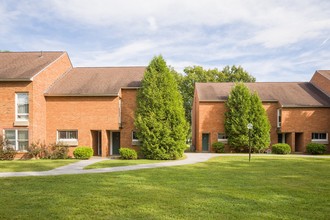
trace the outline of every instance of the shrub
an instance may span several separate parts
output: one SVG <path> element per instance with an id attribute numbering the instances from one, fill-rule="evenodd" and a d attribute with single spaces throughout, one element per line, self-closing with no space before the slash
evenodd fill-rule
<path id="1" fill-rule="evenodd" d="M 4 137 L 0 136 L 0 160 L 13 160 L 15 157 L 17 153 L 17 151 L 13 148 L 8 146 L 6 142 L 3 138 Z"/>
<path id="2" fill-rule="evenodd" d="M 291 153 L 291 149 L 290 145 L 283 143 L 277 143 L 279 144 L 274 144 L 272 147 L 272 153 L 275 154 L 287 154 Z"/>
<path id="3" fill-rule="evenodd" d="M 126 160 L 133 159 L 137 159 L 137 152 L 135 150 L 127 148 L 121 148 L 119 149 L 120 157 L 120 158 Z"/>
<path id="4" fill-rule="evenodd" d="M 40 143 L 39 141 L 35 143 L 31 143 L 28 148 L 28 152 L 29 156 L 33 157 L 33 158 L 37 159 L 41 157 L 41 154 L 44 148 L 45 150 L 46 146 L 47 145 Z"/>
<path id="5" fill-rule="evenodd" d="M 45 149 L 45 156 L 46 154 L 49 159 L 66 159 L 68 158 L 68 154 L 69 150 L 68 146 L 62 145 L 63 144 L 58 144 L 54 143 L 56 144 L 51 144 L 49 147 L 49 149 Z"/>
<path id="6" fill-rule="evenodd" d="M 216 142 L 212 144 L 212 146 L 215 152 L 218 153 L 224 153 L 225 151 L 225 147 L 224 143 L 220 142 Z"/>
<path id="7" fill-rule="evenodd" d="M 93 156 L 93 152 L 94 153 L 92 148 L 87 146 L 79 146 L 81 147 L 77 147 L 73 152 L 74 157 L 78 159 L 88 159 Z"/>
<path id="8" fill-rule="evenodd" d="M 320 154 L 324 154 L 326 151 L 326 146 L 324 144 L 314 143 L 308 143 L 306 147 L 307 153 L 315 155 Z"/>
<path id="9" fill-rule="evenodd" d="M 17 152 L 14 148 L 7 146 L 2 146 L 4 147 L 0 148 L 0 160 L 13 160 L 15 157 L 17 153 Z"/>

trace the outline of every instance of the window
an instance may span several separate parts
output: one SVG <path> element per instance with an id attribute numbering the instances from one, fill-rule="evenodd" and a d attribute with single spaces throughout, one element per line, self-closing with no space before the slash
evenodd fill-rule
<path id="1" fill-rule="evenodd" d="M 19 121 L 28 121 L 29 117 L 29 98 L 28 93 L 16 93 L 16 120 Z"/>
<path id="2" fill-rule="evenodd" d="M 132 145 L 140 145 L 140 142 L 137 136 L 137 134 L 134 130 L 132 133 Z"/>
<path id="3" fill-rule="evenodd" d="M 5 130 L 4 133 L 5 139 L 7 144 L 15 149 L 15 150 L 20 151 L 26 151 L 28 147 L 28 130 L 17 130 L 14 129 L 10 130 Z"/>
<path id="4" fill-rule="evenodd" d="M 328 139 L 328 134 L 326 133 L 312 133 L 312 141 L 327 141 Z"/>
<path id="5" fill-rule="evenodd" d="M 226 134 L 224 133 L 218 133 L 218 141 L 221 142 L 227 142 L 228 138 Z"/>
<path id="6" fill-rule="evenodd" d="M 78 131 L 69 130 L 67 131 L 58 131 L 58 141 L 60 141 L 65 140 L 63 141 L 77 140 L 78 138 Z"/>
<path id="7" fill-rule="evenodd" d="M 277 109 L 277 127 L 280 128 L 281 126 L 282 111 L 281 109 Z"/>
<path id="8" fill-rule="evenodd" d="M 57 143 L 58 143 L 69 146 L 77 146 L 78 144 L 78 131 L 76 130 L 60 130 L 62 131 L 57 131 Z"/>

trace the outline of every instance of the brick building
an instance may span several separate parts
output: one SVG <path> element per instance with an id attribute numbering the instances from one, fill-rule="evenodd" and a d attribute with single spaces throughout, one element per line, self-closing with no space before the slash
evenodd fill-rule
<path id="1" fill-rule="evenodd" d="M 330 71 L 324 70 L 315 72 L 310 82 L 302 82 L 296 83 L 292 82 L 276 83 L 267 82 L 255 83 L 244 83 L 252 91 L 256 91 L 259 95 L 266 111 L 271 125 L 271 129 L 270 133 L 271 141 L 270 145 L 277 143 L 288 143 L 291 147 L 293 152 L 305 152 L 307 144 L 311 142 L 326 144 L 330 152 L 329 142 L 330 124 Z M 224 125 L 226 108 L 225 103 L 232 88 L 235 83 L 196 83 L 195 90 L 192 114 L 192 142 L 197 152 L 212 151 L 211 144 L 218 141 L 227 143 Z"/>
<path id="2" fill-rule="evenodd" d="M 66 52 L 5 52 L 0 54 L 0 129 L 4 138 L 19 152 L 18 156 L 23 156 L 29 144 L 39 141 L 49 144 L 60 142 L 70 146 L 70 154 L 76 146 L 89 146 L 93 147 L 95 155 L 104 156 L 118 154 L 120 146 L 136 148 L 138 143 L 134 131 L 134 114 L 136 106 L 136 95 L 146 67 L 115 67 L 93 68 L 74 68 Z"/>

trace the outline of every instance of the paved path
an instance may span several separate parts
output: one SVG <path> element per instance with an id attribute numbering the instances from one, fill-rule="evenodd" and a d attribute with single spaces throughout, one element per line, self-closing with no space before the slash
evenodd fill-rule
<path id="1" fill-rule="evenodd" d="M 207 161 L 209 159 L 213 157 L 219 156 L 219 154 L 203 153 L 186 153 L 187 158 L 182 160 L 169 161 L 151 164 L 144 164 L 127 166 L 107 168 L 92 169 L 84 170 L 84 167 L 97 162 L 110 159 L 106 158 L 93 158 L 89 160 L 84 160 L 64 166 L 56 168 L 52 170 L 47 171 L 19 172 L 6 172 L 0 173 L 0 177 L 11 177 L 34 176 L 49 176 L 54 175 L 77 174 L 100 173 L 115 172 L 133 170 L 145 169 L 163 167 L 175 166 L 191 164 Z"/>
<path id="2" fill-rule="evenodd" d="M 186 153 L 187 158 L 182 160 L 168 161 L 158 163 L 150 164 L 145 164 L 126 166 L 107 168 L 92 169 L 84 170 L 84 167 L 94 163 L 111 159 L 105 158 L 92 158 L 89 160 L 81 160 L 81 161 L 47 171 L 19 172 L 6 172 L 0 173 L 0 177 L 11 177 L 34 176 L 49 176 L 54 175 L 77 174 L 99 173 L 116 172 L 134 170 L 155 168 L 162 167 L 178 166 L 182 165 L 193 164 L 206 161 L 213 157 L 222 156 L 244 156 L 248 157 L 248 154 L 224 154 L 202 153 Z M 324 156 L 302 155 L 288 155 L 290 157 L 302 157 L 325 158 L 330 158 L 330 156 Z M 287 155 L 262 154 L 261 154 L 252 154 L 252 158 L 260 156 L 273 156 L 286 157 Z"/>

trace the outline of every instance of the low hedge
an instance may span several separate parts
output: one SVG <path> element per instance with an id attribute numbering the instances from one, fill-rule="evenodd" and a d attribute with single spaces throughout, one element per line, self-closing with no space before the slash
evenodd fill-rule
<path id="1" fill-rule="evenodd" d="M 88 159 L 93 156 L 93 152 L 94 153 L 92 148 L 87 146 L 79 146 L 81 147 L 77 147 L 73 152 L 74 157 L 78 159 Z"/>
<path id="2" fill-rule="evenodd" d="M 216 142 L 212 144 L 212 147 L 216 153 L 224 153 L 225 151 L 225 147 L 224 143 L 220 142 Z"/>
<path id="3" fill-rule="evenodd" d="M 326 146 L 324 144 L 314 143 L 309 143 L 308 145 L 307 143 L 306 149 L 307 153 L 314 155 L 323 154 L 326 152 Z"/>
<path id="4" fill-rule="evenodd" d="M 272 153 L 275 154 L 287 154 L 291 153 L 291 149 L 290 145 L 283 143 L 280 143 L 272 145 Z"/>
<path id="5" fill-rule="evenodd" d="M 10 147 L 3 147 L 1 148 L 0 149 L 0 160 L 13 160 L 15 157 L 17 153 L 17 152 L 14 148 Z"/>
<path id="6" fill-rule="evenodd" d="M 126 160 L 137 159 L 137 152 L 135 150 L 128 148 L 120 148 L 119 151 L 120 155 L 120 159 Z"/>

